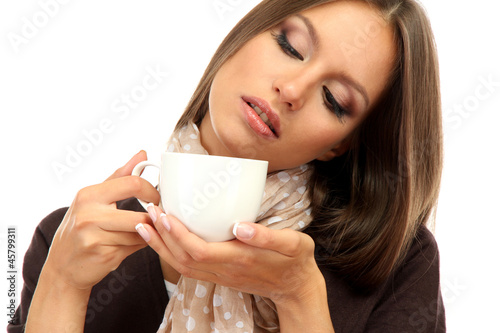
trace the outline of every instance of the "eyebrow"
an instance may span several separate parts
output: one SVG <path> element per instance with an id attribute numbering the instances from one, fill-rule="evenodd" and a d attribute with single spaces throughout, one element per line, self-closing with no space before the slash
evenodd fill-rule
<path id="1" fill-rule="evenodd" d="M 340 80 L 344 82 L 348 85 L 349 85 L 359 92 L 362 96 L 365 102 L 367 108 L 369 105 L 369 100 L 367 92 L 365 88 L 359 83 L 344 73 L 343 72 L 340 76 Z"/>
<path id="2" fill-rule="evenodd" d="M 315 48 L 319 48 L 319 39 L 318 39 L 316 31 L 313 25 L 309 19 L 300 14 L 296 14 L 297 17 L 301 19 L 306 26 L 311 39 L 313 43 Z"/>
<path id="3" fill-rule="evenodd" d="M 349 85 L 358 91 L 362 96 L 366 104 L 367 108 L 369 104 L 369 100 L 368 95 L 366 90 L 360 83 L 356 81 L 352 78 L 344 73 L 342 73 L 340 77 L 342 81 Z M 311 21 L 306 17 L 300 14 L 294 15 L 300 19 L 301 19 L 306 26 L 310 37 L 312 41 L 315 48 L 318 49 L 320 45 L 318 35 Z"/>

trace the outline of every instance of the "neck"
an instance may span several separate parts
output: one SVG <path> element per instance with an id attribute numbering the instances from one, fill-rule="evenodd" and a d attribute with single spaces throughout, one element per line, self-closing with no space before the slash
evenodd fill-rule
<path id="1" fill-rule="evenodd" d="M 218 139 L 216 134 L 211 123 L 210 113 L 208 111 L 202 120 L 202 121 L 199 127 L 201 144 L 206 151 L 207 151 L 209 155 L 222 156 L 230 156 L 227 151 L 221 147 L 220 142 L 218 145 Z"/>

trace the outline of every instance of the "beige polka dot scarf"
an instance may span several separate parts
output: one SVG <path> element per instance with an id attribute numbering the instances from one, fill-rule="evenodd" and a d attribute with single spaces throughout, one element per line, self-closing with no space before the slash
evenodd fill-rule
<path id="1" fill-rule="evenodd" d="M 230 288 L 208 282 L 181 277 L 174 293 L 168 304 L 163 321 L 158 332 L 197 332 L 201 333 L 214 332 L 229 332 L 233 333 L 254 332 L 279 332 L 279 323 L 275 306 L 271 300 L 257 295 L 246 294 Z M 271 173 L 267 177 L 261 211 L 256 222 L 274 229 L 289 228 L 302 231 L 312 220 L 307 188 L 307 184 L 311 171 L 308 165 L 303 166 L 290 170 Z M 168 143 L 167 151 L 203 154 L 208 154 L 201 145 L 198 128 L 194 124 L 190 124 L 173 134 Z"/>

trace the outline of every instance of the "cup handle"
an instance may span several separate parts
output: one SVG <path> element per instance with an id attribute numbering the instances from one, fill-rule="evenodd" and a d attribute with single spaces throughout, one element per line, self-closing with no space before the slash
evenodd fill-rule
<path id="1" fill-rule="evenodd" d="M 160 167 L 156 164 L 148 161 L 141 161 L 143 162 L 139 162 L 134 168 L 131 174 L 133 176 L 140 176 L 143 170 L 148 166 L 156 167 L 159 171 Z M 142 200 L 137 198 L 139 202 L 144 208 L 146 211 L 148 203 Z"/>

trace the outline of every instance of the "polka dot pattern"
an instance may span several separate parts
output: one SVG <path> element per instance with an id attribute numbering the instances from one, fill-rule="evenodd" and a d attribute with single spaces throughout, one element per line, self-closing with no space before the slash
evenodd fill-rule
<path id="1" fill-rule="evenodd" d="M 194 331 L 194 330 L 196 326 L 196 322 L 194 318 L 190 317 L 189 317 L 187 322 L 186 324 L 186 328 L 188 332 L 190 332 Z"/>
<path id="2" fill-rule="evenodd" d="M 293 206 L 297 209 L 300 209 L 304 207 L 304 205 L 303 201 L 301 201 L 297 203 Z"/>
<path id="3" fill-rule="evenodd" d="M 302 186 L 298 188 L 297 191 L 298 192 L 301 194 L 304 194 L 306 190 L 306 186 Z"/>
<path id="4" fill-rule="evenodd" d="M 279 222 L 283 220 L 283 218 L 279 216 L 275 216 L 270 218 L 269 217 L 268 224 L 271 224 Z"/>
<path id="5" fill-rule="evenodd" d="M 197 333 L 216 332 L 232 332 L 236 333 L 255 332 L 279 332 L 279 324 L 275 306 L 271 300 L 214 284 L 209 282 L 195 280 L 181 276 L 176 289 L 166 309 L 164 318 L 158 330 L 159 333 L 170 332 L 192 332 Z M 267 178 L 259 216 L 256 222 L 274 229 L 290 228 L 296 230 L 301 230 L 307 227 L 312 219 L 307 187 L 307 183 L 312 171 L 308 165 L 303 165 L 297 168 L 270 174 Z M 195 124 L 190 124 L 173 134 L 167 145 L 167 151 L 200 154 L 208 154 L 201 145 L 199 131 Z M 259 323 L 266 326 L 262 328 Z"/>
<path id="6" fill-rule="evenodd" d="M 282 201 L 279 202 L 279 203 L 274 206 L 274 209 L 278 210 L 282 210 L 286 208 L 287 206 L 285 205 L 287 204 Z"/>
<path id="7" fill-rule="evenodd" d="M 222 296 L 215 294 L 213 298 L 213 303 L 214 307 L 218 307 L 221 306 L 223 301 Z"/>
<path id="8" fill-rule="evenodd" d="M 288 182 L 291 178 L 288 172 L 284 171 L 280 172 L 279 171 L 278 176 L 279 180 L 284 183 Z"/>
<path id="9" fill-rule="evenodd" d="M 200 298 L 204 298 L 206 296 L 207 292 L 207 288 L 201 285 L 197 285 L 196 288 L 195 293 L 196 297 Z"/>

